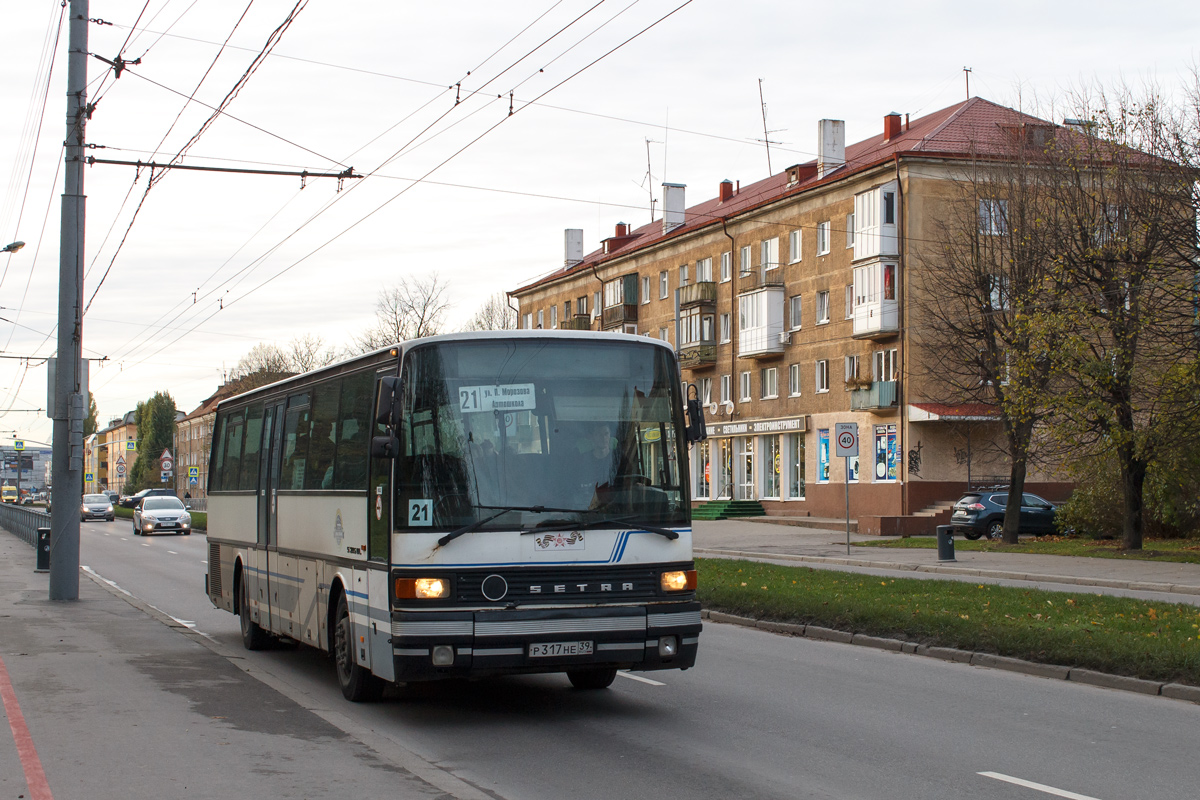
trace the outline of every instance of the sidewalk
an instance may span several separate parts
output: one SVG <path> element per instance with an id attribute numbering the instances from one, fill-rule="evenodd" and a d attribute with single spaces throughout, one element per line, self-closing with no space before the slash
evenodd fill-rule
<path id="1" fill-rule="evenodd" d="M 991 579 L 1081 585 L 1099 588 L 1171 593 L 1200 596 L 1200 564 L 1166 563 L 1116 559 L 956 551 L 956 562 L 939 563 L 936 549 L 897 549 L 854 547 L 853 542 L 879 541 L 881 537 L 850 534 L 850 556 L 846 555 L 846 530 L 816 530 L 760 521 L 745 522 L 736 520 L 694 521 L 693 526 L 693 545 L 697 555 L 726 558 L 749 558 L 786 563 L 910 571 L 918 573 L 912 577 L 971 576 Z"/>
<path id="2" fill-rule="evenodd" d="M 432 765 L 421 761 L 380 731 L 373 731 L 337 707 L 324 704 L 272 674 L 270 661 L 193 632 L 134 598 L 122 596 L 81 572 L 78 601 L 64 603 L 48 601 L 48 575 L 34 573 L 35 549 L 0 528 L 0 712 L 0 797 L 39 800 L 155 800 L 174 797 L 201 798 L 255 797 L 270 800 L 297 797 L 333 797 L 350 793 L 407 800 L 455 797 L 485 800 L 487 795 Z"/>

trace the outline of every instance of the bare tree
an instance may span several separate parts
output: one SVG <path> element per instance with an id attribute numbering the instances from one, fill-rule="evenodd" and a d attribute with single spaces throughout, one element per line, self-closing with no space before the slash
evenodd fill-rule
<path id="1" fill-rule="evenodd" d="M 337 360 L 336 350 L 332 348 L 325 348 L 323 339 L 314 333 L 293 338 L 290 342 L 286 353 L 290 369 L 299 373 L 305 373 L 328 365 Z"/>
<path id="2" fill-rule="evenodd" d="M 499 292 L 490 296 L 467 323 L 464 329 L 470 331 L 501 330 L 512 330 L 517 328 L 517 312 L 509 305 L 507 293 Z"/>
<path id="3" fill-rule="evenodd" d="M 261 342 L 251 348 L 249 352 L 240 359 L 231 371 L 229 376 L 231 381 L 239 380 L 253 373 L 269 373 L 276 374 L 290 372 L 290 360 L 287 353 L 278 346 L 271 343 Z"/>
<path id="4" fill-rule="evenodd" d="M 351 353 L 364 353 L 406 340 L 434 335 L 442 331 L 446 314 L 450 306 L 447 296 L 449 287 L 436 272 L 424 277 L 404 278 L 393 286 L 380 291 L 376 303 L 375 322 L 368 328 L 354 337 L 349 348 Z"/>

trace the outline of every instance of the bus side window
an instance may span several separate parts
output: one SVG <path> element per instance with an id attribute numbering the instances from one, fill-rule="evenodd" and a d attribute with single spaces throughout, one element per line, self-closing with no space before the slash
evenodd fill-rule
<path id="1" fill-rule="evenodd" d="M 307 405 L 296 407 L 294 397 L 290 404 L 285 417 L 283 452 L 284 462 L 279 484 L 279 489 L 303 489 L 309 438 L 310 418 L 310 410 Z"/>
<path id="2" fill-rule="evenodd" d="M 341 385 L 340 380 L 320 385 L 313 392 L 311 431 L 304 488 L 309 490 L 332 489 L 335 451 L 338 431 L 338 408 Z"/>
<path id="3" fill-rule="evenodd" d="M 244 427 L 245 410 L 238 410 L 225 419 L 224 453 L 221 466 L 222 482 L 222 489 L 235 490 L 240 489 L 240 472 Z"/>
<path id="4" fill-rule="evenodd" d="M 342 387 L 339 416 L 339 438 L 336 456 L 334 488 L 339 489 L 362 490 L 366 488 L 369 435 L 371 420 L 371 407 L 373 400 L 373 377 L 369 372 L 345 378 Z"/>
<path id="5" fill-rule="evenodd" d="M 240 481 L 237 487 L 243 490 L 256 490 L 258 486 L 260 457 L 263 421 L 263 409 L 261 404 L 248 408 L 245 430 L 245 434 Z"/>

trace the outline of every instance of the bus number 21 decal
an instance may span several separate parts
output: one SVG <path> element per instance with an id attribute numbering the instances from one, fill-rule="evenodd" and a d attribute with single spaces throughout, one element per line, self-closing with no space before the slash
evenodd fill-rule
<path id="1" fill-rule="evenodd" d="M 432 526 L 432 499 L 415 499 L 409 501 L 408 512 L 408 525 L 411 527 L 428 526 Z"/>

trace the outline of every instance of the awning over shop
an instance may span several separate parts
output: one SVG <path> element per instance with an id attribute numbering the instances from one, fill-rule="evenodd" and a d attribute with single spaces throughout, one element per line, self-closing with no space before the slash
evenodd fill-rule
<path id="1" fill-rule="evenodd" d="M 970 403 L 953 406 L 939 403 L 910 403 L 908 407 L 908 418 L 910 422 L 942 421 L 947 422 L 1000 422 L 1000 415 L 994 406 L 982 403 Z"/>

